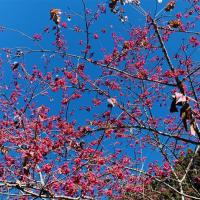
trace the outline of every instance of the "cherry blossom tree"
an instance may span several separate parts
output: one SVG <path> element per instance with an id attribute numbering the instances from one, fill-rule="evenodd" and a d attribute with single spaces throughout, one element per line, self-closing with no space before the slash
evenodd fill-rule
<path id="1" fill-rule="evenodd" d="M 194 157 L 194 152 L 190 149 L 188 149 L 188 151 L 185 155 L 181 155 L 178 159 L 174 167 L 175 172 L 180 175 L 185 173 L 184 170 L 188 165 L 192 157 L 193 157 L 193 161 L 188 172 L 187 176 L 183 182 L 183 187 L 185 192 L 193 196 L 196 196 L 197 192 L 199 192 L 199 153 L 197 153 Z M 151 187 L 155 190 L 162 190 L 162 193 L 157 194 L 157 199 L 180 199 L 180 197 L 179 193 L 174 190 L 176 188 L 178 191 L 179 186 L 174 177 L 171 177 L 166 180 L 164 184 L 154 181 L 151 183 Z M 165 184 L 170 182 L 171 187 L 174 189 L 172 189 Z"/>
<path id="2" fill-rule="evenodd" d="M 199 29 L 200 9 L 199 0 L 156 1 L 121 0 L 99 1 L 79 0 L 82 10 L 77 10 L 73 7 L 68 9 L 58 8 L 52 8 L 47 14 L 50 19 L 40 33 L 34 33 L 30 36 L 22 30 L 1 26 L 1 34 L 10 31 L 28 40 L 34 45 L 17 47 L 1 47 L 1 60 L 0 107 L 1 113 L 0 128 L 0 193 L 2 198 L 15 199 L 65 199 L 69 200 L 88 199 L 182 199 L 200 199 L 200 192 L 198 188 L 200 181 L 199 173 L 191 172 L 194 166 L 199 166 L 198 156 L 200 152 L 200 131 L 198 125 L 200 118 L 199 92 L 200 88 L 199 79 L 200 69 L 198 57 L 199 53 Z M 29 58 L 34 59 L 34 64 L 30 65 Z M 68 33 L 73 34 L 73 38 L 68 39 Z"/>

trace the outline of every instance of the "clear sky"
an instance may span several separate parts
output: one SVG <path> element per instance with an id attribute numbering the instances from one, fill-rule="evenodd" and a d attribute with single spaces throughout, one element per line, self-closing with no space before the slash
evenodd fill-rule
<path id="1" fill-rule="evenodd" d="M 49 11 L 53 8 L 60 8 L 64 12 L 77 12 L 83 15 L 82 9 L 83 7 L 80 0 L 1 0 L 0 3 L 1 10 L 0 15 L 0 25 L 10 28 L 19 30 L 31 36 L 36 33 L 44 35 L 43 31 L 45 27 L 52 27 L 52 21 L 50 21 Z M 96 50 L 106 47 L 107 49 L 110 45 L 109 38 L 101 33 L 101 29 L 105 28 L 111 32 L 114 31 L 119 33 L 126 37 L 127 35 L 126 30 L 129 24 L 127 24 L 124 29 L 123 25 L 120 25 L 118 19 L 111 13 L 108 12 L 107 16 L 102 18 L 92 30 L 93 34 L 96 32 L 100 34 L 100 40 L 93 43 L 97 45 Z M 18 33 L 10 31 L 5 32 L 0 34 L 0 48 L 5 47 L 11 48 L 14 47 L 26 47 L 37 48 L 37 44 L 26 37 L 22 37 L 22 35 Z M 65 33 L 70 51 L 73 53 L 77 52 L 78 44 L 79 40 L 85 38 L 67 29 Z M 136 12 L 133 8 L 127 8 L 128 12 L 129 22 L 133 25 L 140 25 L 144 20 L 142 16 L 138 18 Z M 142 7 L 150 9 L 152 13 L 156 12 L 156 5 L 154 0 L 142 0 Z M 45 48 L 52 48 L 51 44 L 53 41 L 52 35 L 50 36 L 44 36 L 44 40 L 42 40 L 40 44 Z M 83 21 L 77 17 L 72 18 L 71 22 L 67 20 L 67 16 L 66 19 L 62 18 L 62 20 L 67 22 L 69 28 L 73 28 L 75 19 L 77 24 L 84 26 Z M 41 63 L 41 55 L 37 56 L 29 56 L 26 61 L 30 65 Z M 101 2 L 103 1 L 87 0 L 86 4 L 90 9 L 94 9 L 97 4 L 96 2 Z M 176 43 L 172 42 L 168 44 L 171 52 L 177 48 Z M 164 7 L 167 0 L 163 0 L 163 4 L 159 4 L 157 11 Z M 178 0 L 178 6 L 184 6 L 183 0 Z M 62 62 L 59 59 L 58 61 L 54 60 L 53 65 L 58 65 Z M 79 117 L 81 113 L 77 113 L 77 120 L 81 120 Z M 99 54 L 94 56 L 101 57 L 101 51 L 98 51 Z M 82 114 L 82 118 L 87 116 L 87 112 Z M 4 75 L 9 78 L 9 73 Z M 82 100 L 87 103 L 87 98 Z M 94 77 L 95 77 L 95 72 L 93 73 Z M 146 154 L 150 156 L 150 153 Z M 198 24 L 197 30 L 199 26 Z"/>

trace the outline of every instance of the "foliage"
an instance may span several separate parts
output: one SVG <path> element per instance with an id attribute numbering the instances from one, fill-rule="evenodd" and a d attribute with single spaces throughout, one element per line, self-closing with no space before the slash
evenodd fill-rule
<path id="1" fill-rule="evenodd" d="M 58 8 L 52 8 L 46 15 L 50 16 L 49 25 L 42 31 L 31 36 L 20 30 L 1 26 L 2 34 L 12 31 L 29 41 L 24 45 L 1 48 L 1 60 L 0 107 L 1 112 L 0 127 L 0 191 L 2 198 L 17 199 L 111 199 L 119 200 L 126 199 L 200 199 L 199 183 L 200 132 L 198 125 L 200 117 L 199 95 L 200 87 L 199 80 L 200 68 L 198 58 L 200 32 L 198 32 L 200 15 L 200 6 L 198 0 L 187 0 L 147 3 L 137 0 L 127 1 L 111 0 L 107 2 L 96 3 L 84 0 L 80 0 L 81 10 Z"/>

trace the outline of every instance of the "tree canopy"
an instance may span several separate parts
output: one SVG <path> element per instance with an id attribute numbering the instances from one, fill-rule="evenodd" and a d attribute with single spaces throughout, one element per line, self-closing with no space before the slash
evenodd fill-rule
<path id="1" fill-rule="evenodd" d="M 94 1 L 90 0 L 77 0 L 73 2 L 66 1 L 66 6 L 57 4 L 42 13 L 41 18 L 47 25 L 30 34 L 19 27 L 1 24 L 1 32 L 0 63 L 1 67 L 0 80 L 0 159 L 0 195 L 2 199 L 57 199 L 61 200 L 102 199 L 124 200 L 161 199 L 179 199 L 183 200 L 200 199 L 200 130 L 198 126 L 200 118 L 200 97 L 199 32 L 200 7 L 199 0 L 157 0 L 153 1 L 125 0 Z M 36 8 L 35 14 L 30 20 L 30 25 L 38 17 Z M 18 12 L 9 14 L 17 17 Z M 46 7 L 51 2 L 47 0 Z"/>

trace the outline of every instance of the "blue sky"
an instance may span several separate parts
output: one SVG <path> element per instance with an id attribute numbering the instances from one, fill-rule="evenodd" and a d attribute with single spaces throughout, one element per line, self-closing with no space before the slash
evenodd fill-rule
<path id="1" fill-rule="evenodd" d="M 35 33 L 44 34 L 42 30 L 46 27 L 52 27 L 53 25 L 52 21 L 50 21 L 49 11 L 53 8 L 60 8 L 64 12 L 70 12 L 74 11 L 83 14 L 81 1 L 77 0 L 1 0 L 0 4 L 1 8 L 0 17 L 0 25 L 8 27 L 8 28 L 17 29 L 31 36 Z M 104 47 L 108 48 L 114 44 L 110 40 L 110 35 L 108 36 L 101 33 L 101 28 L 106 28 L 110 33 L 114 31 L 124 36 L 125 38 L 128 37 L 126 31 L 128 28 L 128 24 L 124 26 L 120 24 L 116 16 L 115 16 L 107 10 L 107 15 L 102 17 L 102 18 L 90 31 L 94 33 L 99 33 L 100 39 L 96 41 L 92 41 L 92 44 L 96 45 L 97 52 L 94 56 L 102 58 L 104 54 L 99 50 Z M 27 46 L 33 48 L 37 48 L 37 43 L 34 42 L 27 38 L 15 32 L 7 31 L 0 34 L 0 48 L 5 47 L 22 47 Z M 66 36 L 68 47 L 69 45 L 70 52 L 74 53 L 79 52 L 80 47 L 78 43 L 80 39 L 85 39 L 84 35 L 74 33 L 74 32 L 67 29 L 62 31 Z M 127 7 L 127 14 L 129 18 L 129 22 L 135 26 L 143 25 L 144 17 L 138 15 L 136 11 L 130 7 Z M 27 65 L 31 67 L 34 64 L 42 64 L 41 54 L 33 55 L 25 57 Z M 142 7 L 150 9 L 153 14 L 156 8 L 155 3 L 157 1 L 149 0 L 142 0 Z M 53 41 L 53 34 L 47 36 L 46 34 L 40 44 L 46 48 L 54 48 L 50 45 Z M 73 17 L 69 23 L 63 16 L 62 20 L 67 21 L 68 27 L 73 27 L 73 24 L 80 24 L 80 26 L 84 26 L 84 22 L 77 17 Z M 146 149 L 146 155 L 150 158 L 148 160 L 159 159 L 154 150 Z M 88 113 L 83 111 L 81 115 L 79 111 L 75 116 L 80 123 L 84 118 L 90 117 Z M 94 9 L 98 2 L 102 2 L 103 1 L 87 0 L 86 4 L 90 9 Z M 179 47 L 173 41 L 168 44 L 169 49 L 171 53 Z M 60 59 L 54 59 L 51 64 L 58 67 L 64 65 Z M 8 70 L 4 70 L 5 80 L 9 81 L 11 75 Z M 95 69 L 91 68 L 90 71 L 93 80 L 95 80 Z M 164 7 L 167 0 L 163 0 L 163 4 L 158 4 L 158 10 Z M 182 7 L 184 1 L 178 0 L 178 6 Z M 88 97 L 84 97 L 82 104 L 87 103 L 88 101 Z M 46 103 L 42 96 L 39 103 Z M 106 109 L 106 105 L 102 107 L 98 110 Z M 154 153 L 154 157 L 150 156 L 151 153 Z M 177 41 L 178 36 L 173 39 Z M 73 8 L 69 11 L 68 7 Z M 166 113 L 170 113 L 166 109 Z M 56 111 L 55 106 L 53 111 Z M 198 24 L 197 29 L 200 28 Z M 55 99 L 59 97 L 54 96 Z M 4 66 L 5 68 L 9 66 Z"/>

